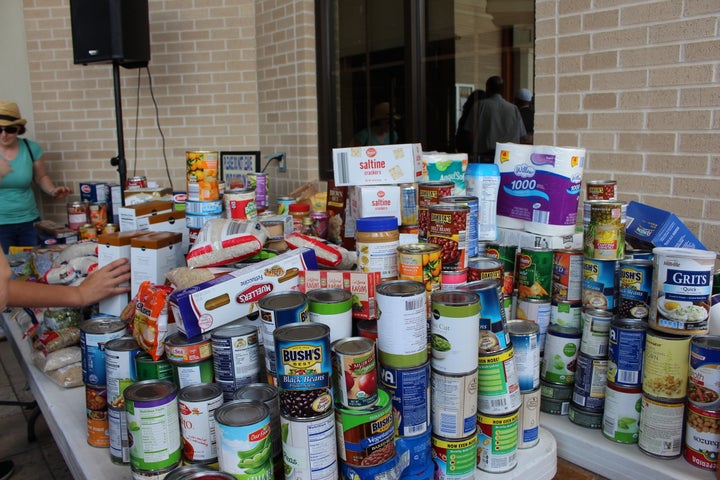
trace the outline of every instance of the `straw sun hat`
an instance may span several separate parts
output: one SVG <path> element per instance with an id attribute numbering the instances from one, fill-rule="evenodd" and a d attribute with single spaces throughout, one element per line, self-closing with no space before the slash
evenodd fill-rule
<path id="1" fill-rule="evenodd" d="M 17 104 L 13 102 L 5 101 L 0 100 L 0 126 L 11 126 L 16 125 L 21 126 L 25 126 L 27 122 L 26 119 L 22 118 Z"/>

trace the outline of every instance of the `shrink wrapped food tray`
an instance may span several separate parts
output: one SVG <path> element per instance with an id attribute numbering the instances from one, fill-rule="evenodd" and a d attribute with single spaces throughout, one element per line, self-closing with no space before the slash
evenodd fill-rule
<path id="1" fill-rule="evenodd" d="M 179 331 L 190 337 L 201 334 L 257 311 L 257 302 L 270 292 L 298 290 L 298 273 L 307 270 L 317 270 L 318 267 L 314 251 L 308 248 L 300 248 L 215 278 L 189 288 L 172 292 L 169 300 Z"/>

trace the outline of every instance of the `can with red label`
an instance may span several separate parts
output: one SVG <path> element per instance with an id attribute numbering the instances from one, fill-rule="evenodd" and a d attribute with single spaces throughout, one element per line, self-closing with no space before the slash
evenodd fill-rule
<path id="1" fill-rule="evenodd" d="M 430 206 L 439 204 L 439 199 L 444 196 L 448 196 L 452 195 L 452 191 L 455 186 L 454 182 L 448 181 L 434 181 L 428 182 L 418 183 L 418 237 L 421 242 L 427 241 L 428 238 L 427 233 L 429 229 L 430 219 L 430 214 L 429 210 Z"/>
<path id="2" fill-rule="evenodd" d="M 194 462 L 215 462 L 218 458 L 214 413 L 223 403 L 223 390 L 220 385 L 213 383 L 188 386 L 181 389 L 178 394 L 178 406 L 183 444 L 182 452 L 184 460 Z"/>
<path id="3" fill-rule="evenodd" d="M 689 402 L 703 409 L 710 410 L 720 410 L 720 336 L 714 335 L 692 337 L 690 348 L 690 369 L 689 374 L 688 397 Z"/>
<path id="4" fill-rule="evenodd" d="M 468 269 L 468 281 L 473 281 L 491 279 L 496 279 L 502 286 L 504 279 L 504 264 L 502 260 L 498 259 L 479 256 L 481 257 L 473 257 L 468 260 L 469 264 Z"/>
<path id="5" fill-rule="evenodd" d="M 126 179 L 125 188 L 130 189 L 147 188 L 148 186 L 147 180 L 146 176 L 138 175 L 140 176 L 133 176 Z"/>
<path id="6" fill-rule="evenodd" d="M 684 446 L 684 456 L 686 460 L 695 466 L 709 470 L 716 471 L 718 463 L 718 445 L 720 445 L 720 411 L 716 410 L 707 410 L 691 403 L 687 405 L 686 418 L 687 416 Z"/>
<path id="7" fill-rule="evenodd" d="M 430 206 L 427 233 L 427 241 L 441 246 L 442 251 L 441 258 L 444 270 L 461 270 L 468 268 L 468 254 L 467 249 L 468 243 L 467 232 L 470 207 L 459 204 L 451 205 L 439 204 Z"/>
<path id="8" fill-rule="evenodd" d="M 586 201 L 590 202 L 595 201 L 617 201 L 617 182 L 614 180 L 593 180 L 586 183 Z"/>
<path id="9" fill-rule="evenodd" d="M 108 407 L 107 398 L 107 390 L 105 386 L 86 385 L 85 386 L 87 438 L 88 444 L 95 447 L 110 447 Z"/>
<path id="10" fill-rule="evenodd" d="M 244 189 L 236 189 L 227 191 L 223 196 L 226 217 L 231 219 L 248 220 L 257 219 L 256 191 L 250 188 Z"/>
<path id="11" fill-rule="evenodd" d="M 453 270 L 449 270 L 443 269 L 441 273 L 441 280 L 440 282 L 442 290 L 453 290 L 467 283 L 468 273 L 468 269 Z"/>
<path id="12" fill-rule="evenodd" d="M 334 395 L 335 401 L 345 408 L 354 409 L 363 409 L 374 405 L 378 397 L 378 386 L 375 341 L 364 337 L 348 337 L 334 341 L 331 346 L 332 354 Z"/>
<path id="13" fill-rule="evenodd" d="M 88 222 L 88 203 L 80 201 L 72 201 L 67 204 L 68 227 L 73 230 L 77 231 L 80 227 Z"/>

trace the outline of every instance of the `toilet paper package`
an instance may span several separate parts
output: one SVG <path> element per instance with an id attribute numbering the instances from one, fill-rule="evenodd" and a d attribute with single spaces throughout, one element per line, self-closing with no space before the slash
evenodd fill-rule
<path id="1" fill-rule="evenodd" d="M 495 162 L 499 167 L 501 178 L 497 210 L 499 227 L 519 229 L 543 235 L 572 235 L 575 231 L 586 149 L 536 145 L 525 145 L 509 143 L 497 143 Z"/>

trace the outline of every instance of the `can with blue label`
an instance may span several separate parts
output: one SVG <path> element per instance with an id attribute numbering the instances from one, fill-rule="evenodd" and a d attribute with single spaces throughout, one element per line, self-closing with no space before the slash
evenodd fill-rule
<path id="1" fill-rule="evenodd" d="M 594 358 L 582 352 L 577 357 L 577 363 L 572 401 L 576 405 L 591 411 L 602 413 L 605 397 L 605 389 L 607 382 L 607 359 Z"/>
<path id="2" fill-rule="evenodd" d="M 617 312 L 620 317 L 625 318 L 635 318 L 645 320 L 649 318 L 650 304 L 650 298 L 652 293 L 653 267 L 653 260 L 631 259 L 619 260 L 617 275 L 618 290 L 617 291 Z"/>
<path id="3" fill-rule="evenodd" d="M 400 460 L 400 465 L 402 472 L 402 478 L 415 478 L 416 480 L 427 479 L 431 479 L 434 466 L 432 459 L 432 454 L 431 431 L 428 429 L 425 433 L 413 436 L 403 436 L 395 439 L 397 454 Z M 423 475 L 429 470 L 430 472 L 429 476 Z"/>
<path id="4" fill-rule="evenodd" d="M 380 374 L 382 388 L 388 392 L 392 400 L 393 411 L 395 416 L 395 437 L 414 436 L 430 431 L 430 363 L 426 362 L 418 367 L 399 368 L 382 365 Z"/>
<path id="5" fill-rule="evenodd" d="M 528 320 L 510 320 L 507 325 L 507 330 L 514 350 L 516 371 L 521 392 L 525 392 L 532 391 L 540 387 L 540 351 L 538 338 L 539 334 L 539 328 L 537 324 Z"/>
<path id="6" fill-rule="evenodd" d="M 642 369 L 646 335 L 648 328 L 647 322 L 639 319 L 616 318 L 611 321 L 608 345 L 608 358 L 607 381 L 611 383 L 631 387 L 641 387 Z"/>
<path id="7" fill-rule="evenodd" d="M 97 386 L 106 386 L 106 375 L 105 346 L 108 341 L 127 335 L 127 323 L 119 317 L 111 316 L 102 316 L 88 319 L 83 321 L 79 324 L 80 334 L 81 360 L 83 381 L 86 385 Z"/>
<path id="8" fill-rule="evenodd" d="M 498 279 L 485 279 L 471 282 L 464 285 L 458 288 L 459 290 L 475 292 L 480 298 L 480 340 L 479 351 L 488 353 L 505 349 L 510 345 L 510 340 L 506 328 L 507 323 L 503 301 L 502 287 Z"/>
<path id="9" fill-rule="evenodd" d="M 582 284 L 583 306 L 587 308 L 593 308 L 612 311 L 616 305 L 616 287 L 615 282 L 617 261 L 611 260 L 600 260 L 586 257 L 583 261 L 583 279 Z"/>
<path id="10" fill-rule="evenodd" d="M 521 393 L 522 404 L 519 410 L 518 429 L 518 449 L 531 448 L 539 443 L 540 410 L 541 396 L 541 388 L 528 392 Z"/>
<path id="11" fill-rule="evenodd" d="M 261 298 L 258 303 L 261 321 L 262 341 L 265 351 L 266 369 L 269 375 L 274 375 L 277 371 L 274 339 L 273 334 L 274 330 L 285 325 L 309 321 L 307 298 L 304 293 L 296 291 L 283 291 L 281 292 L 273 292 Z"/>

